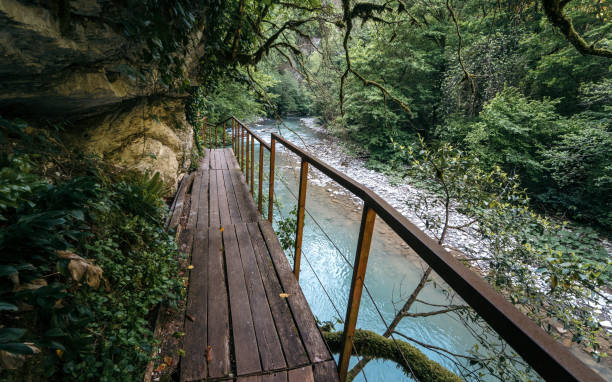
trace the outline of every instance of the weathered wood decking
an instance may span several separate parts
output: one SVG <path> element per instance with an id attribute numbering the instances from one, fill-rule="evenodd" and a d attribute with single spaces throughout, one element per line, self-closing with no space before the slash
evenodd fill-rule
<path id="1" fill-rule="evenodd" d="M 190 272 L 185 323 L 184 355 L 181 359 L 180 372 L 181 381 L 221 380 L 254 381 L 338 381 L 336 365 L 318 329 L 314 318 L 269 222 L 261 219 L 231 148 L 209 150 L 198 170 L 182 180 L 171 210 L 170 227 L 178 227 L 180 248 L 190 255 L 193 268 Z M 289 297 L 281 297 L 285 292 Z"/>

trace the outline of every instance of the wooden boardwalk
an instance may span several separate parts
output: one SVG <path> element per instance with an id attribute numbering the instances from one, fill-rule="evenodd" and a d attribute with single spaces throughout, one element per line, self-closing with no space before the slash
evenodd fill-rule
<path id="1" fill-rule="evenodd" d="M 181 359 L 180 381 L 198 381 L 233 380 L 242 382 L 269 381 L 339 381 L 336 365 L 319 331 L 314 318 L 270 223 L 261 218 L 238 164 L 231 149 L 211 149 L 196 172 L 183 178 L 171 209 L 170 228 L 178 227 L 181 250 L 192 255 L 185 322 L 184 355 Z"/>

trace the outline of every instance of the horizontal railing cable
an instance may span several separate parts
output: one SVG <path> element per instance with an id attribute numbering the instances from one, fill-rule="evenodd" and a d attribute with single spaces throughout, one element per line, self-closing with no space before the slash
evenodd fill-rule
<path id="1" fill-rule="evenodd" d="M 381 320 L 394 343 L 396 349 L 399 353 L 404 361 L 406 366 L 410 371 L 414 379 L 418 382 L 418 379 L 414 373 L 393 334 L 390 330 L 390 326 L 386 321 L 381 311 L 364 281 L 364 287 L 368 296 Z M 335 243 L 327 234 L 314 217 L 305 208 L 305 210 L 311 218 L 323 233 L 332 245 L 349 266 L 354 268 L 346 256 Z M 297 200 L 297 198 L 283 178 L 279 175 L 281 182 L 292 196 Z M 325 292 L 327 295 L 327 293 L 314 269 L 308 260 L 306 260 Z M 302 248 L 302 253 L 306 259 L 306 255 Z M 335 306 L 328 294 L 328 297 L 334 306 L 335 309 Z"/>
<path id="2" fill-rule="evenodd" d="M 316 272 L 314 268 L 308 259 L 306 252 L 302 250 L 302 253 L 308 265 L 312 271 L 319 284 L 330 302 L 338 317 L 341 322 L 343 322 L 342 315 L 331 297 L 330 293 L 328 292 L 320 278 Z M 352 346 L 355 353 L 360 363 L 362 361 L 363 357 L 359 355 L 353 341 Z M 368 380 L 363 367 L 360 371 L 363 376 L 365 381 L 368 382 Z M 283 215 L 281 209 L 277 209 L 282 219 L 287 219 Z"/>

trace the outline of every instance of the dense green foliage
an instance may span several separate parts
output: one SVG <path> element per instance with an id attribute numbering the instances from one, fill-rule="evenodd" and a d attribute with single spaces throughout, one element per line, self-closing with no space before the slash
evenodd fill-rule
<path id="1" fill-rule="evenodd" d="M 342 73 L 347 67 L 343 42 L 346 30 L 322 27 L 310 33 L 319 39 L 310 49 L 292 56 L 295 69 L 288 69 L 294 77 L 305 80 L 297 83 L 309 97 L 304 102 L 335 132 L 347 136 L 366 150 L 374 166 L 385 168 L 401 156 L 393 147 L 393 141 L 406 146 L 417 141 L 417 135 L 424 136 L 429 144 L 451 143 L 480 158 L 482 170 L 490 170 L 497 164 L 508 173 L 517 174 L 537 207 L 589 223 L 608 230 L 612 228 L 609 175 L 612 158 L 609 150 L 611 139 L 612 75 L 608 58 L 582 55 L 550 25 L 538 2 L 486 4 L 470 1 L 435 1 L 394 8 L 388 6 L 363 14 L 361 19 L 370 21 L 354 25 L 346 45 L 352 69 L 361 76 L 347 76 L 341 93 L 338 84 Z M 609 46 L 612 32 L 607 26 L 611 17 L 609 8 L 584 1 L 575 1 L 566 8 L 576 29 L 587 37 Z M 278 110 L 293 110 L 291 94 L 301 94 L 292 88 L 291 80 L 283 88 L 275 87 L 269 90 L 280 94 Z M 285 55 L 273 54 L 260 68 L 273 76 L 279 68 L 287 68 Z M 581 144 L 579 152 L 570 150 L 573 142 Z"/>
<path id="2" fill-rule="evenodd" d="M 573 335 L 573 340 L 587 346 L 597 359 L 602 351 L 598 340 L 601 330 L 592 314 L 591 305 L 598 301 L 601 286 L 612 281 L 612 267 L 605 250 L 598 241 L 596 233 L 589 229 L 576 229 L 567 226 L 567 222 L 557 223 L 535 213 L 529 206 L 525 192 L 520 186 L 518 175 L 508 176 L 498 165 L 489 171 L 483 171 L 479 160 L 446 144 L 434 149 L 428 149 L 422 141 L 418 151 L 408 147 L 400 150 L 413 165 L 407 168 L 407 175 L 418 181 L 433 193 L 420 195 L 409 205 L 425 223 L 426 227 L 442 243 L 452 231 L 468 232 L 478 244 L 461 250 L 470 258 L 477 259 L 477 266 L 483 271 L 485 279 L 539 324 L 552 333 L 548 320 L 552 317 Z M 459 214 L 466 223 L 455 224 Z"/>
<path id="3" fill-rule="evenodd" d="M 178 275 L 178 249 L 172 238 L 164 231 L 163 224 L 167 210 L 162 198 L 168 191 L 157 175 L 119 173 L 95 159 L 71 152 L 54 137 L 43 131 L 34 131 L 23 123 L 1 120 L 2 141 L 0 191 L 0 219 L 2 226 L 0 237 L 0 313 L 4 327 L 0 331 L 0 349 L 20 354 L 41 352 L 43 356 L 29 359 L 30 366 L 14 371 L 2 370 L 2 378 L 20 380 L 29 374 L 33 379 L 45 376 L 64 381 L 135 381 L 141 379 L 144 366 L 151 356 L 155 340 L 151 331 L 151 312 L 162 300 L 174 305 L 180 296 L 182 284 Z M 32 147 L 45 149 L 32 152 Z"/>

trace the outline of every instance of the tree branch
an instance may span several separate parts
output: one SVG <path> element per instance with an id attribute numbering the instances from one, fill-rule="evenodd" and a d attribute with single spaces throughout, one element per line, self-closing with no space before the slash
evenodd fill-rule
<path id="1" fill-rule="evenodd" d="M 612 49 L 596 48 L 593 43 L 589 45 L 575 29 L 572 20 L 564 14 L 563 9 L 571 0 L 542 0 L 542 4 L 546 15 L 550 23 L 558 28 L 568 41 L 582 54 L 612 58 Z"/>

